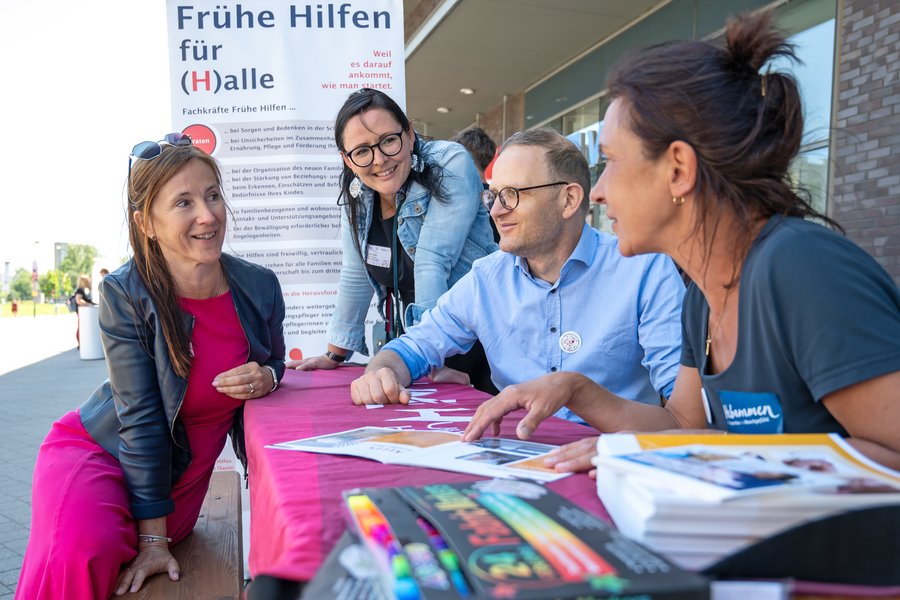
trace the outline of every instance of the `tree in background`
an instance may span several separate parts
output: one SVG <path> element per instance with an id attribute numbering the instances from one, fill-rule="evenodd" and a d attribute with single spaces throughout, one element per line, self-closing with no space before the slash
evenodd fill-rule
<path id="1" fill-rule="evenodd" d="M 94 261 L 98 254 L 97 249 L 91 245 L 73 244 L 69 244 L 65 255 L 60 264 L 60 270 L 64 272 L 68 278 L 73 290 L 77 284 L 78 277 L 83 274 L 91 275 L 93 270 Z"/>
<path id="2" fill-rule="evenodd" d="M 58 278 L 58 288 L 60 291 L 60 296 L 63 298 L 67 298 L 73 294 L 75 290 L 75 288 L 67 274 L 60 270 L 56 270 Z"/>
<path id="3" fill-rule="evenodd" d="M 10 290 L 9 299 L 14 300 L 20 300 L 31 299 L 32 288 L 31 275 L 31 271 L 20 267 L 16 272 L 10 283 Z"/>
<path id="4" fill-rule="evenodd" d="M 44 294 L 45 298 L 50 299 L 60 298 L 65 295 L 65 288 L 64 283 L 68 283 L 68 279 L 62 271 L 50 270 L 39 276 L 38 283 L 40 291 Z M 68 287 L 71 289 L 71 285 Z"/>

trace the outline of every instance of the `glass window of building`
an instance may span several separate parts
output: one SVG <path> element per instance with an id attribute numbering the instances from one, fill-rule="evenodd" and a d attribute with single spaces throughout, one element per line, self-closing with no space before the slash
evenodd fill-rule
<path id="1" fill-rule="evenodd" d="M 829 147 L 831 127 L 835 18 L 828 19 L 808 27 L 789 37 L 790 41 L 796 45 L 796 52 L 800 62 L 796 63 L 781 59 L 772 61 L 771 69 L 776 70 L 792 72 L 798 83 L 804 112 L 804 129 L 800 154 L 791 166 L 791 176 L 796 183 L 809 191 L 813 207 L 823 213 L 827 211 L 827 187 L 829 163 Z M 798 8 L 798 14 L 790 16 L 800 21 L 801 25 L 808 25 L 808 19 L 817 15 L 812 9 L 823 2 L 815 2 Z"/>
<path id="2" fill-rule="evenodd" d="M 564 135 L 578 147 L 587 160 L 591 173 L 591 185 L 595 184 L 600 174 L 600 164 L 599 135 L 602 124 L 602 119 L 607 107 L 605 95 L 587 102 L 558 118 L 543 125 L 552 128 Z M 599 229 L 611 232 L 611 223 L 605 217 L 605 205 L 591 204 L 588 220 L 591 225 Z"/>
<path id="3" fill-rule="evenodd" d="M 787 71 L 793 74 L 799 85 L 804 110 L 805 126 L 800 154 L 791 166 L 790 173 L 793 180 L 808 191 L 813 205 L 818 211 L 827 212 L 827 202 L 832 103 L 835 24 L 835 0 L 801 0 L 780 6 L 775 13 L 779 26 L 789 34 L 789 40 L 795 45 L 799 63 L 779 59 L 763 67 L 763 72 L 770 67 L 774 71 Z M 591 168 L 592 186 L 600 175 L 598 138 L 607 104 L 605 96 L 602 91 L 598 96 L 543 124 L 558 131 L 572 141 L 582 150 Z M 589 219 L 593 226 L 604 231 L 611 231 L 610 223 L 605 216 L 605 205 L 592 205 Z"/>

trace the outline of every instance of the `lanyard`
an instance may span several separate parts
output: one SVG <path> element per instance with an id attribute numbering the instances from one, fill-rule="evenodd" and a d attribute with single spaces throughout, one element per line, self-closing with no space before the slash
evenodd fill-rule
<path id="1" fill-rule="evenodd" d="M 393 339 L 399 337 L 400 326 L 402 314 L 402 305 L 399 290 L 399 260 L 397 254 L 398 220 L 396 212 L 393 219 L 391 246 L 393 281 L 391 309 L 390 322 L 390 338 Z"/>

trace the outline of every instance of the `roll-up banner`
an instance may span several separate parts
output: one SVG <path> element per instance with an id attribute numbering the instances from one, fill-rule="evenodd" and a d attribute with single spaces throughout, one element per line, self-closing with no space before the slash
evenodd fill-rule
<path id="1" fill-rule="evenodd" d="M 220 161 L 225 194 L 232 211 L 224 251 L 270 268 L 279 276 L 286 303 L 285 333 L 289 359 L 324 352 L 328 325 L 335 306 L 341 264 L 339 186 L 341 162 L 334 136 L 334 119 L 341 105 L 353 90 L 366 86 L 384 91 L 405 109 L 403 0 L 360 0 L 356 2 L 301 4 L 275 0 L 230 3 L 203 1 L 190 2 L 167 0 L 167 13 L 173 122 L 175 130 L 190 134 L 193 142 Z M 377 313 L 370 309 L 369 323 Z"/>

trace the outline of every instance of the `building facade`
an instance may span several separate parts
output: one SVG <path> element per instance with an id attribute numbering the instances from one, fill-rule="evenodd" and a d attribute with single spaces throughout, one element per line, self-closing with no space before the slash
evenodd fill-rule
<path id="1" fill-rule="evenodd" d="M 793 178 L 809 191 L 814 206 L 840 222 L 849 237 L 871 253 L 900 284 L 900 16 L 900 2 L 889 0 L 729 0 L 669 0 L 652 4 L 617 30 L 588 45 L 574 57 L 548 72 L 534 72 L 534 79 L 520 89 L 508 90 L 469 119 L 500 142 L 516 131 L 544 126 L 557 129 L 580 147 L 591 165 L 594 178 L 598 175 L 598 137 L 607 103 L 603 86 L 606 73 L 619 57 L 636 47 L 672 39 L 720 40 L 727 18 L 745 10 L 773 9 L 778 25 L 796 46 L 801 63 L 774 62 L 771 69 L 792 71 L 800 85 L 806 120 L 801 152 L 791 169 Z M 407 3 L 408 66 L 410 39 L 442 11 L 451 16 L 456 10 L 471 22 L 478 14 L 490 15 L 488 0 L 425 0 Z M 513 19 L 496 23 L 495 30 L 514 35 L 519 26 Z M 607 228 L 600 206 L 592 220 L 599 229 Z M 501 34 L 494 49 L 486 40 L 485 55 L 503 51 Z M 625 14 L 619 2 L 607 0 L 611 13 Z M 413 73 L 406 81 L 410 96 L 417 92 Z M 443 16 L 447 26 L 466 27 L 461 24 Z"/>

